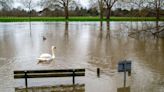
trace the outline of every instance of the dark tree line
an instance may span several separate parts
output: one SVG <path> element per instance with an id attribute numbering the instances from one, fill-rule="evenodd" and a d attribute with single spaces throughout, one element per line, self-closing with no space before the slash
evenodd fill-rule
<path id="1" fill-rule="evenodd" d="M 111 16 L 121 16 L 132 17 L 155 17 L 158 19 L 162 16 L 164 16 L 164 9 L 163 4 L 164 6 L 164 1 L 162 0 L 90 0 L 90 2 L 91 4 L 89 9 L 84 8 L 76 1 L 78 0 L 41 0 L 40 2 L 36 2 L 33 0 L 17 0 L 17 2 L 19 2 L 27 9 L 25 10 L 19 7 L 17 8 L 12 8 L 12 2 L 13 4 L 14 0 L 0 0 L 0 16 L 8 16 L 25 17 L 29 17 L 33 16 L 38 17 L 38 16 L 49 17 L 55 17 L 62 16 L 66 18 L 64 19 L 68 19 L 70 15 L 71 16 L 100 16 L 100 19 L 107 18 L 105 19 L 110 19 Z M 39 6 L 43 8 L 42 9 L 41 11 L 37 11 L 33 8 Z M 132 6 L 127 9 L 123 8 L 128 6 L 130 5 Z M 116 6 L 120 6 L 121 7 L 116 7 Z"/>
<path id="2" fill-rule="evenodd" d="M 137 16 L 146 17 L 156 17 L 155 9 L 151 8 L 144 8 L 140 10 L 138 9 L 133 9 L 133 8 L 129 10 L 120 8 L 118 8 L 114 10 L 111 10 L 111 16 L 130 17 L 139 17 Z M 58 9 L 52 10 L 48 8 L 46 8 L 41 11 L 31 10 L 31 12 L 30 12 L 32 17 L 56 17 L 63 16 L 63 17 L 65 16 L 65 12 L 62 10 Z M 81 7 L 82 8 L 77 7 L 73 10 L 70 10 L 69 12 L 69 16 L 99 16 L 100 14 L 100 12 L 95 8 L 86 9 Z M 8 16 L 8 17 L 12 16 L 17 17 L 27 17 L 29 16 L 29 12 L 23 9 L 18 8 L 14 8 L 9 10 L 3 9 L 1 9 L 0 12 L 0 16 L 3 17 Z M 162 16 L 164 16 L 164 10 L 160 9 L 162 10 L 159 10 L 159 17 Z M 104 11 L 103 14 L 101 16 L 105 17 L 108 10 L 104 9 L 102 10 Z"/>

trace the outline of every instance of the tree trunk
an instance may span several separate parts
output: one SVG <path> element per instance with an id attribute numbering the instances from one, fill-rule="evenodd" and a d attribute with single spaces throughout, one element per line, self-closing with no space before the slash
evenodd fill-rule
<path id="1" fill-rule="evenodd" d="M 102 22 L 103 18 L 103 1 L 101 0 L 99 2 L 100 14 L 100 19 Z"/>
<path id="2" fill-rule="evenodd" d="M 111 12 L 111 8 L 107 8 L 107 14 L 106 19 L 109 20 L 110 18 Z"/>
<path id="3" fill-rule="evenodd" d="M 69 17 L 68 10 L 68 6 L 65 6 L 65 18 L 67 21 Z"/>
<path id="4" fill-rule="evenodd" d="M 160 5 L 160 1 L 158 0 L 155 1 L 155 7 L 156 5 L 155 9 L 156 7 L 156 19 L 159 20 L 159 11 L 160 7 L 159 9 Z"/>
<path id="5" fill-rule="evenodd" d="M 103 8 L 101 6 L 100 13 L 100 20 L 103 20 Z"/>
<path id="6" fill-rule="evenodd" d="M 157 12 L 156 15 L 156 19 L 159 20 L 159 6 L 156 11 Z"/>
<path id="7" fill-rule="evenodd" d="M 110 23 L 108 19 L 107 21 L 107 31 L 106 38 L 110 38 Z"/>
<path id="8" fill-rule="evenodd" d="M 100 21 L 100 31 L 103 31 L 103 21 Z"/>
<path id="9" fill-rule="evenodd" d="M 66 21 L 65 24 L 65 35 L 67 38 L 68 34 L 68 21 Z"/>

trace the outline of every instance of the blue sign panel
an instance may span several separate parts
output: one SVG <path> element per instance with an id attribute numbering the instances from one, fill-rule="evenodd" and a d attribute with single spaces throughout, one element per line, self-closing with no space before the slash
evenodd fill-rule
<path id="1" fill-rule="evenodd" d="M 124 61 L 119 62 L 118 65 L 118 72 L 122 72 L 126 71 L 130 72 L 131 70 L 131 61 L 124 60 Z"/>

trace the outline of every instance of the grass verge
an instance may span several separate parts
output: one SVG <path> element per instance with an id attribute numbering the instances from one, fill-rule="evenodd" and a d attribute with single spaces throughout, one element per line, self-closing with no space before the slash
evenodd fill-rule
<path id="1" fill-rule="evenodd" d="M 52 20 L 52 22 L 61 21 L 102 21 L 98 18 L 100 17 L 69 17 L 69 19 L 67 20 L 63 17 L 31 17 L 31 21 L 36 22 L 43 21 L 47 21 L 51 22 Z M 108 21 L 157 21 L 155 17 L 110 17 L 112 18 Z M 0 17 L 0 22 L 26 22 L 30 21 L 29 17 Z M 164 17 L 163 17 L 158 20 L 160 21 L 164 21 Z M 104 17 L 103 21 L 107 21 Z"/>

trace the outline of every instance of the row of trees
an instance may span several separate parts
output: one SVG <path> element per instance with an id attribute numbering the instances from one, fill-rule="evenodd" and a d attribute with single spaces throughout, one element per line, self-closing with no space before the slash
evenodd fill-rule
<path id="1" fill-rule="evenodd" d="M 42 0 L 41 4 L 43 7 L 50 8 L 50 9 L 53 8 L 60 8 L 64 10 L 65 14 L 65 18 L 68 19 L 69 13 L 69 8 L 73 7 L 78 5 L 76 1 L 75 3 L 75 0 Z M 99 7 L 100 13 L 100 17 L 102 20 L 103 16 L 103 9 L 105 8 L 107 13 L 106 14 L 106 18 L 109 19 L 110 19 L 111 11 L 111 10 L 114 5 L 118 0 L 97 0 L 96 3 L 98 2 L 98 6 L 96 7 Z M 91 1 L 93 1 L 91 3 L 95 1 L 95 0 L 94 1 L 90 0 Z"/>
<path id="2" fill-rule="evenodd" d="M 146 9 L 154 10 L 152 9 L 156 10 L 154 11 L 156 14 L 157 19 L 159 19 L 160 15 L 160 11 L 163 7 L 161 6 L 164 6 L 164 0 L 97 0 L 96 3 L 98 3 L 93 5 L 94 7 L 98 7 L 100 12 L 100 17 L 102 20 L 103 16 L 104 9 L 108 10 L 107 11 L 106 18 L 109 19 L 110 19 L 111 12 L 114 5 L 115 5 L 115 7 L 127 8 L 131 9 L 129 8 L 133 9 L 131 8 L 136 8 L 140 11 L 138 11 L 139 15 L 139 17 L 144 15 L 141 13 L 145 8 L 147 12 L 148 10 Z M 95 5 L 97 6 L 94 6 Z"/>
<path id="3" fill-rule="evenodd" d="M 20 8 L 14 8 L 9 10 L 1 9 L 0 12 L 0 17 L 6 17 L 4 16 L 10 17 L 14 16 L 15 17 L 29 17 L 29 15 L 33 17 L 62 17 L 60 16 L 64 17 L 65 15 L 64 11 L 62 10 L 57 9 L 53 10 L 51 10 L 47 8 L 44 9 L 40 11 L 35 11 L 37 10 L 32 9 L 30 12 Z M 133 9 L 133 8 L 129 10 L 120 8 L 116 8 L 115 10 L 111 10 L 111 14 L 110 14 L 111 16 L 126 17 L 154 17 L 156 16 L 155 10 L 150 8 L 144 8 L 140 10 L 138 9 Z M 82 8 L 75 7 L 77 8 L 73 10 L 69 10 L 69 16 L 98 16 L 100 15 L 99 11 L 95 8 L 86 9 L 81 7 Z M 107 15 L 107 12 L 103 12 L 103 14 L 99 17 L 103 17 Z M 160 10 L 161 15 L 162 14 L 162 12 L 164 17 L 164 10 Z M 104 9 L 103 11 L 108 11 Z"/>
<path id="4" fill-rule="evenodd" d="M 101 20 L 102 19 L 106 16 L 106 19 L 110 19 L 111 14 L 112 15 L 117 16 L 140 16 L 138 17 L 145 16 L 153 16 L 155 15 L 158 20 L 160 17 L 160 15 L 163 15 L 164 3 L 164 0 L 90 0 L 90 2 L 89 9 L 85 9 L 81 6 L 79 2 L 76 2 L 79 0 L 41 0 L 38 2 L 37 2 L 34 0 L 15 0 L 18 2 L 22 3 L 22 4 L 26 10 L 26 11 L 19 8 L 15 9 L 11 7 L 13 2 L 15 1 L 11 0 L 0 0 L 0 6 L 1 10 L 0 14 L 4 16 L 8 14 L 5 13 L 15 14 L 14 15 L 18 14 L 18 16 L 22 16 L 22 15 L 26 16 L 28 11 L 28 14 L 31 16 L 65 16 L 66 19 L 70 18 L 69 17 L 69 15 L 74 16 L 95 16 L 99 15 Z M 39 12 L 34 11 L 34 7 L 42 7 L 43 10 Z M 13 11 L 13 13 L 10 12 Z"/>

